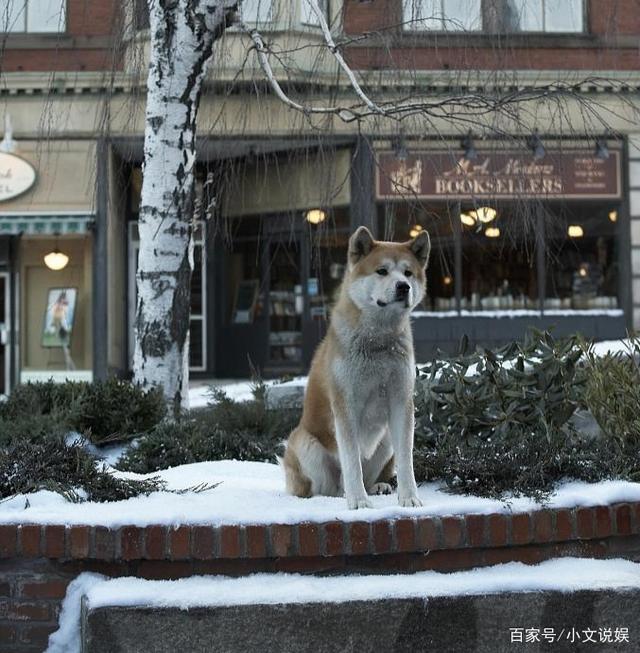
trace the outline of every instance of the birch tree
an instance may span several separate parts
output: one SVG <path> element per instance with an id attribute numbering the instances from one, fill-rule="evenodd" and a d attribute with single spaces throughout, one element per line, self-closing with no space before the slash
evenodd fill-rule
<path id="1" fill-rule="evenodd" d="M 150 20 L 150 57 L 148 74 L 144 153 L 144 171 L 139 219 L 140 245 L 137 278 L 136 340 L 134 358 L 134 379 L 144 387 L 162 385 L 167 401 L 174 413 L 188 404 L 188 338 L 190 303 L 190 280 L 193 267 L 192 225 L 194 183 L 196 121 L 204 74 L 216 41 L 234 18 L 237 2 L 233 0 L 148 0 Z"/>

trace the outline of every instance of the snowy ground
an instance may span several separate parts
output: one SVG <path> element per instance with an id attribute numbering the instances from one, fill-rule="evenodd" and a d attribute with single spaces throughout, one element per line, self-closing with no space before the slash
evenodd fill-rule
<path id="1" fill-rule="evenodd" d="M 169 488 L 178 490 L 204 483 L 221 483 L 217 487 L 203 492 L 178 494 L 159 491 L 148 496 L 110 503 L 69 503 L 61 495 L 44 490 L 27 495 L 20 495 L 0 503 L 0 523 L 84 524 L 117 527 L 125 525 L 230 524 L 296 523 L 304 521 L 323 522 L 339 519 L 344 521 L 374 520 L 404 516 L 419 516 L 503 512 L 519 512 L 539 509 L 540 505 L 527 498 L 514 499 L 508 503 L 482 498 L 446 494 L 436 482 L 419 487 L 419 495 L 424 504 L 422 508 L 400 508 L 395 495 L 372 497 L 374 509 L 349 511 L 343 498 L 321 497 L 302 499 L 286 494 L 281 470 L 275 464 L 237 461 L 213 461 L 181 466 L 161 471 L 156 474 L 167 481 Z M 640 484 L 623 481 L 608 481 L 598 483 L 568 482 L 561 485 L 548 504 L 552 507 L 590 506 L 626 501 L 640 501 Z M 143 476 L 130 473 L 116 472 L 123 476 L 134 478 Z"/>
<path id="2" fill-rule="evenodd" d="M 640 565 L 626 560 L 601 560 L 577 558 L 564 558 L 546 561 L 534 566 L 512 563 L 446 574 L 432 571 L 419 572 L 409 575 L 387 575 L 318 577 L 295 574 L 257 574 L 239 578 L 216 576 L 197 576 L 171 581 L 153 581 L 129 577 L 108 579 L 97 574 L 83 573 L 69 585 L 60 618 L 60 628 L 50 637 L 48 653 L 75 653 L 80 651 L 80 597 L 86 595 L 89 608 L 112 606 L 138 606 L 190 608 L 225 605 L 311 603 L 378 600 L 382 598 L 406 598 L 552 590 L 565 592 L 601 589 L 626 590 L 640 588 Z"/>

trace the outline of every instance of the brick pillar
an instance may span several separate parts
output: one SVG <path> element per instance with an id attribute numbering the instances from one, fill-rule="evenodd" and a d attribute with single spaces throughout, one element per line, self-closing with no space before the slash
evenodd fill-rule
<path id="1" fill-rule="evenodd" d="M 631 247 L 631 265 L 632 287 L 633 325 L 634 329 L 640 329 L 640 134 L 630 134 L 628 140 L 629 162 L 629 200 Z"/>

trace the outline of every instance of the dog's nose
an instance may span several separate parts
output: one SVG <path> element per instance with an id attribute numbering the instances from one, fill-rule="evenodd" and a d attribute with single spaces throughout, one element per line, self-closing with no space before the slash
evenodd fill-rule
<path id="1" fill-rule="evenodd" d="M 403 281 L 399 281 L 396 285 L 396 292 L 400 295 L 407 295 L 410 289 L 410 285 L 407 283 Z"/>

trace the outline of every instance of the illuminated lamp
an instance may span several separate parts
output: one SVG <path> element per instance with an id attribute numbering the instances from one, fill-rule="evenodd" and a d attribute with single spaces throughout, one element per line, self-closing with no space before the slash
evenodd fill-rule
<path id="1" fill-rule="evenodd" d="M 612 223 L 616 223 L 618 218 L 618 214 L 617 210 L 613 210 L 608 213 L 608 217 L 609 219 Z"/>
<path id="2" fill-rule="evenodd" d="M 421 225 L 417 224 L 410 229 L 409 234 L 411 238 L 415 238 L 423 231 L 423 227 Z"/>
<path id="3" fill-rule="evenodd" d="M 65 268 L 69 261 L 69 257 L 60 251 L 56 248 L 52 251 L 44 256 L 44 260 L 45 264 L 48 268 L 52 270 L 57 271 L 61 270 Z"/>
<path id="4" fill-rule="evenodd" d="M 485 206 L 469 212 L 469 215 L 473 218 L 478 220 L 483 223 L 488 223 L 492 221 L 496 218 L 497 214 L 496 210 L 490 207 Z"/>
<path id="5" fill-rule="evenodd" d="M 498 238 L 500 235 L 500 229 L 497 227 L 487 227 L 484 232 L 486 237 L 493 238 Z"/>
<path id="6" fill-rule="evenodd" d="M 581 225 L 569 225 L 567 232 L 570 238 L 578 238 L 584 236 L 584 231 Z"/>
<path id="7" fill-rule="evenodd" d="M 451 276 L 449 275 L 447 275 L 443 277 L 443 281 L 444 285 L 451 285 L 451 284 L 453 280 Z"/>
<path id="8" fill-rule="evenodd" d="M 311 209 L 305 213 L 305 219 L 311 224 L 317 225 L 325 221 L 326 217 L 326 212 L 320 209 Z"/>
<path id="9" fill-rule="evenodd" d="M 468 213 L 461 213 L 460 216 L 461 221 L 465 226 L 469 226 L 470 227 L 475 225 L 476 221 L 474 217 Z"/>

